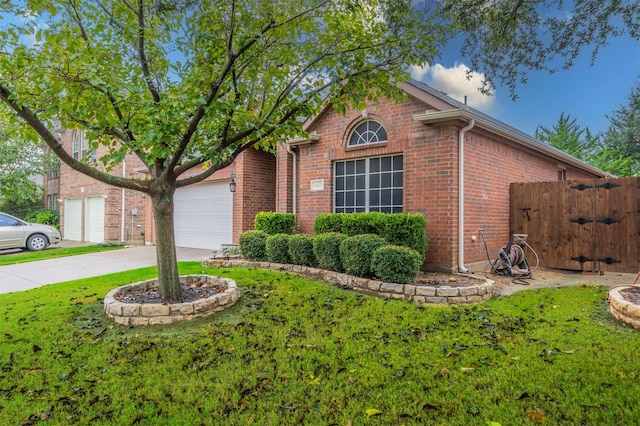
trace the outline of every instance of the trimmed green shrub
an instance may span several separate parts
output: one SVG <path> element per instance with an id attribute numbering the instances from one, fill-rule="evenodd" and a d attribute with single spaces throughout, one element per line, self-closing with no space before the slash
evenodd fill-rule
<path id="1" fill-rule="evenodd" d="M 373 252 L 379 247 L 388 244 L 383 238 L 374 234 L 362 234 L 346 238 L 340 245 L 340 256 L 345 272 L 360 277 L 369 277 L 374 274 L 371 268 Z"/>
<path id="2" fill-rule="evenodd" d="M 248 260 L 255 261 L 267 261 L 266 248 L 266 242 L 268 235 L 266 232 L 258 230 L 250 230 L 239 235 L 239 247 L 242 257 Z"/>
<path id="3" fill-rule="evenodd" d="M 343 269 L 340 253 L 341 242 L 347 238 L 347 236 L 343 234 L 334 232 L 320 234 L 315 236 L 313 243 L 313 251 L 317 260 L 319 268 L 326 269 L 342 273 Z"/>
<path id="4" fill-rule="evenodd" d="M 377 248 L 373 253 L 371 267 L 376 276 L 386 282 L 399 283 L 405 283 L 412 282 L 419 273 L 423 257 L 416 251 L 410 248 L 394 245 L 384 245 Z"/>
<path id="5" fill-rule="evenodd" d="M 291 261 L 293 264 L 309 266 L 317 266 L 317 261 L 313 250 L 314 244 L 314 238 L 312 235 L 304 234 L 295 234 L 290 236 L 289 243 L 289 254 Z"/>
<path id="6" fill-rule="evenodd" d="M 342 229 L 342 219 L 343 213 L 330 213 L 326 214 L 322 214 L 316 217 L 314 224 L 314 231 L 316 235 L 328 233 L 332 232 L 341 233 Z"/>
<path id="7" fill-rule="evenodd" d="M 381 235 L 384 229 L 385 223 L 389 215 L 387 214 L 376 212 L 360 212 L 362 213 L 344 214 L 342 216 L 342 227 L 341 232 L 349 236 L 364 234 L 372 234 Z"/>
<path id="8" fill-rule="evenodd" d="M 363 212 L 361 213 L 331 213 L 318 216 L 314 224 L 314 229 L 317 234 L 327 232 L 338 232 L 350 236 L 362 234 L 375 234 L 384 238 L 391 244 L 409 247 L 420 253 L 423 259 L 428 243 L 426 235 L 426 220 L 419 214 L 401 213 L 389 214 L 374 212 Z"/>
<path id="9" fill-rule="evenodd" d="M 296 218 L 295 214 L 291 213 L 267 212 L 260 212 L 255 216 L 254 225 L 255 230 L 260 230 L 265 232 L 270 235 L 279 234 L 293 234 L 296 230 Z"/>
<path id="10" fill-rule="evenodd" d="M 268 236 L 266 240 L 266 251 L 267 257 L 270 262 L 287 264 L 292 262 L 289 256 L 289 243 L 290 235 L 288 234 L 281 233 Z"/>
<path id="11" fill-rule="evenodd" d="M 420 254 L 422 260 L 424 260 L 425 253 L 428 243 L 426 235 L 426 222 L 424 218 L 421 214 L 396 214 L 386 215 L 387 217 L 381 236 L 387 240 L 389 244 L 402 246 L 410 248 L 414 250 Z"/>

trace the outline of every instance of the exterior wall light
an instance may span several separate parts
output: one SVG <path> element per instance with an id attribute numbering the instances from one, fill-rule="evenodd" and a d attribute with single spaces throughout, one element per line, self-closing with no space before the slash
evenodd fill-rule
<path id="1" fill-rule="evenodd" d="M 235 175 L 233 172 L 231 175 L 231 180 L 229 183 L 229 189 L 231 193 L 235 193 L 236 189 Z"/>

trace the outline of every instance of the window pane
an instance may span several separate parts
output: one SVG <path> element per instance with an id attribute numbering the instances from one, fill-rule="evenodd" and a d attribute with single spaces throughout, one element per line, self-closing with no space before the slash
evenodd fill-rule
<path id="1" fill-rule="evenodd" d="M 355 205 L 355 201 L 354 192 L 349 192 L 345 193 L 345 205 L 348 206 L 353 206 Z"/>
<path id="2" fill-rule="evenodd" d="M 364 175 L 360 175 L 355 177 L 355 188 L 358 189 L 365 189 L 366 181 L 366 176 Z"/>
<path id="3" fill-rule="evenodd" d="M 346 162 L 346 172 L 344 172 L 348 175 L 350 175 L 354 174 L 355 170 L 355 162 L 353 161 L 350 161 Z"/>
<path id="4" fill-rule="evenodd" d="M 360 207 L 360 206 L 364 208 L 365 206 L 365 192 L 363 191 L 357 191 L 356 194 L 356 206 Z"/>
<path id="5" fill-rule="evenodd" d="M 370 172 L 379 172 L 380 170 L 380 159 L 378 158 L 373 158 L 371 159 L 370 160 Z"/>
<path id="6" fill-rule="evenodd" d="M 396 189 L 394 190 L 393 191 L 393 205 L 398 206 L 403 204 L 403 190 L 401 189 Z"/>
<path id="7" fill-rule="evenodd" d="M 390 188 L 391 186 L 391 180 L 392 176 L 391 173 L 383 173 L 381 176 L 381 187 L 384 188 Z"/>
<path id="8" fill-rule="evenodd" d="M 344 177 L 336 177 L 336 190 L 344 190 Z"/>
<path id="9" fill-rule="evenodd" d="M 374 175 L 370 175 L 370 188 L 379 188 L 380 186 L 380 175 L 378 174 L 372 174 Z"/>
<path id="10" fill-rule="evenodd" d="M 397 155 L 393 157 L 393 169 L 397 171 L 398 170 L 403 170 L 403 156 L 401 155 Z"/>
<path id="11" fill-rule="evenodd" d="M 344 211 L 344 213 L 352 213 L 354 212 L 354 208 L 345 208 Z"/>
<path id="12" fill-rule="evenodd" d="M 336 207 L 340 207 L 344 206 L 344 193 L 337 193 L 335 197 L 335 203 Z"/>
<path id="13" fill-rule="evenodd" d="M 391 213 L 392 211 L 390 207 L 381 207 L 379 211 L 383 213 Z"/>
<path id="14" fill-rule="evenodd" d="M 387 189 L 383 190 L 381 190 L 381 200 L 380 205 L 384 206 L 391 205 L 391 190 Z"/>
<path id="15" fill-rule="evenodd" d="M 351 190 L 355 189 L 355 176 L 347 176 L 346 178 L 345 185 L 345 189 L 347 190 Z"/>
<path id="16" fill-rule="evenodd" d="M 403 175 L 403 173 L 401 172 L 396 172 L 394 173 L 393 174 L 393 187 L 402 187 Z"/>
<path id="17" fill-rule="evenodd" d="M 356 163 L 356 173 L 360 174 L 365 173 L 365 160 L 357 160 Z"/>
<path id="18" fill-rule="evenodd" d="M 402 207 L 393 207 L 392 209 L 392 213 L 402 213 L 403 211 Z"/>
<path id="19" fill-rule="evenodd" d="M 378 131 L 378 140 L 382 142 L 387 140 L 387 135 L 385 130 L 381 125 Z"/>
<path id="20" fill-rule="evenodd" d="M 379 201 L 380 199 L 380 191 L 378 190 L 374 190 L 369 192 L 369 197 L 370 206 L 377 206 L 381 203 Z"/>
<path id="21" fill-rule="evenodd" d="M 381 171 L 391 171 L 392 158 L 390 157 L 385 157 L 381 158 Z"/>
<path id="22" fill-rule="evenodd" d="M 354 210 L 357 212 L 366 212 L 366 209 L 363 207 L 359 207 Z"/>
<path id="23" fill-rule="evenodd" d="M 344 175 L 344 169 L 345 171 L 344 162 L 339 162 L 337 163 L 336 164 L 336 174 L 337 176 L 341 176 Z"/>

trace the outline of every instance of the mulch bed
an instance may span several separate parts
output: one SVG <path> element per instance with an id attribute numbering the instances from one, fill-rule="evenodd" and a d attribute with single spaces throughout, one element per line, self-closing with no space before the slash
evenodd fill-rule
<path id="1" fill-rule="evenodd" d="M 620 293 L 624 299 L 634 304 L 636 304 L 640 305 L 640 287 L 632 287 L 621 290 L 620 289 Z"/>
<path id="2" fill-rule="evenodd" d="M 227 290 L 227 284 L 219 284 L 212 286 L 206 282 L 202 282 L 198 284 L 182 285 L 182 297 L 179 303 L 187 303 L 209 297 Z M 159 304 L 164 303 L 160 296 L 158 287 L 154 287 L 144 290 L 129 290 L 123 291 L 113 297 L 122 303 L 141 304 Z"/>

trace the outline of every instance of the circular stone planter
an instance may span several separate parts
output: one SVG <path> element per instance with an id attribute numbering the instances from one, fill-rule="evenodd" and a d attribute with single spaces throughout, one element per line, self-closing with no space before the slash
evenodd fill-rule
<path id="1" fill-rule="evenodd" d="M 356 277 L 347 274 L 315 268 L 297 265 L 262 262 L 255 262 L 244 260 L 209 259 L 202 262 L 204 266 L 213 267 L 254 267 L 273 270 L 288 271 L 323 280 L 341 287 L 388 299 L 404 300 L 420 304 L 437 304 L 460 305 L 483 302 L 491 298 L 494 293 L 494 281 L 486 278 L 468 277 L 477 280 L 477 284 L 463 287 L 457 286 L 431 286 L 412 283 L 404 284 L 388 283 L 378 280 Z"/>
<path id="2" fill-rule="evenodd" d="M 190 320 L 199 317 L 205 317 L 233 306 L 239 297 L 239 292 L 235 282 L 230 279 L 204 275 L 180 276 L 181 285 L 202 285 L 203 282 L 210 287 L 214 288 L 218 286 L 225 288 L 225 290 L 191 302 L 187 302 L 171 304 L 161 303 L 130 303 L 119 301 L 120 295 L 137 290 L 145 290 L 159 286 L 156 278 L 119 287 L 109 292 L 104 300 L 104 312 L 117 323 L 130 326 L 169 324 L 174 322 Z"/>
<path id="3" fill-rule="evenodd" d="M 632 285 L 628 285 L 624 286 L 619 286 L 612 288 L 609 292 L 609 312 L 618 320 L 624 322 L 637 330 L 640 330 L 640 305 L 633 303 L 626 299 L 623 295 L 624 290 L 633 288 L 637 289 L 639 287 Z"/>

